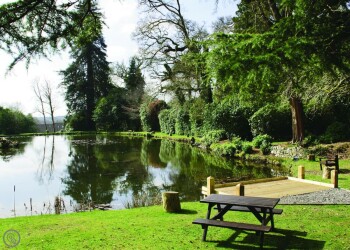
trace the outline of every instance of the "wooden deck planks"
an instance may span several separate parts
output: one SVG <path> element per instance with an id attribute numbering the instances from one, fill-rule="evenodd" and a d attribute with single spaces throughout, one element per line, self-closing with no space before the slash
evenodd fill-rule
<path id="1" fill-rule="evenodd" d="M 294 195 L 308 193 L 313 192 L 330 189 L 329 187 L 307 183 L 291 180 L 281 180 L 279 181 L 274 181 L 262 183 L 251 184 L 245 185 L 245 196 L 265 197 L 276 198 L 280 198 L 284 196 Z M 235 194 L 235 187 L 226 187 L 222 188 L 215 188 L 221 194 Z"/>

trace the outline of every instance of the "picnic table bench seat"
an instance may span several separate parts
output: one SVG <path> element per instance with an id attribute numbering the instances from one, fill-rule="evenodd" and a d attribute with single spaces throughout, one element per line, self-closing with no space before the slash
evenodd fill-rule
<path id="1" fill-rule="evenodd" d="M 233 206 L 228 210 L 232 211 L 249 212 L 251 212 L 248 207 L 238 206 Z M 283 209 L 272 209 L 272 213 L 274 214 L 278 214 L 279 215 L 283 213 Z M 260 209 L 262 208 L 255 208 L 258 213 L 262 213 L 264 212 Z M 214 208 L 217 209 L 217 207 Z"/>
<path id="2" fill-rule="evenodd" d="M 254 231 L 258 233 L 259 231 L 260 235 L 260 248 L 263 248 L 263 244 L 264 234 L 266 232 L 270 232 L 272 228 L 271 226 L 261 225 L 252 224 L 236 222 L 225 221 L 208 219 L 204 219 L 198 218 L 191 223 L 196 224 L 201 224 L 203 229 L 209 226 L 221 227 L 226 228 L 242 230 Z M 205 241 L 206 239 L 206 234 L 204 234 L 202 240 Z"/>

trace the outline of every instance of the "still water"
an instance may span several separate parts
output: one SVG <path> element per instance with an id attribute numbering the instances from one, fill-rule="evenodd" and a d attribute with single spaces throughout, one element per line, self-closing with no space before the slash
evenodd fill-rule
<path id="1" fill-rule="evenodd" d="M 10 217 L 54 213 L 54 202 L 56 197 L 62 198 L 61 207 L 63 213 L 79 210 L 83 205 L 100 204 L 109 204 L 114 209 L 151 204 L 159 201 L 159 196 L 163 190 L 172 190 L 180 192 L 180 199 L 184 201 L 194 201 L 200 199 L 201 186 L 205 184 L 207 176 L 213 176 L 217 179 L 226 180 L 238 180 L 270 177 L 283 172 L 284 169 L 273 169 L 267 166 L 253 166 L 211 155 L 199 149 L 186 144 L 164 140 L 149 140 L 142 138 L 132 138 L 98 134 L 94 135 L 69 136 L 65 135 L 25 137 L 16 139 L 22 142 L 20 148 L 9 152 L 2 152 L 0 156 L 0 217 Z"/>

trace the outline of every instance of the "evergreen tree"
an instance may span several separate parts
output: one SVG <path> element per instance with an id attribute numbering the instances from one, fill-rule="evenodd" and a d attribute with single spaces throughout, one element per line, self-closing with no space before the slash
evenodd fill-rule
<path id="1" fill-rule="evenodd" d="M 87 13 L 84 9 L 86 7 L 83 3 L 79 8 L 76 14 L 77 18 L 82 15 L 90 15 L 90 17 L 85 17 L 83 29 L 79 31 L 79 33 L 72 46 L 71 57 L 74 61 L 70 64 L 66 70 L 62 71 L 63 79 L 62 85 L 66 88 L 65 98 L 69 116 L 67 120 L 70 126 L 75 130 L 95 130 L 96 128 L 93 119 L 93 113 L 97 103 L 100 98 L 107 96 L 108 92 L 113 88 L 110 78 L 110 70 L 109 63 L 106 58 L 106 45 L 102 36 L 102 25 L 101 16 L 95 4 L 95 8 L 88 7 L 93 11 Z"/>
<path id="2" fill-rule="evenodd" d="M 134 56 L 130 62 L 128 71 L 124 80 L 126 89 L 126 98 L 127 106 L 125 106 L 125 110 L 129 118 L 129 123 L 128 128 L 134 130 L 140 130 L 141 126 L 139 110 L 144 92 L 145 82 L 144 78 L 141 71 L 141 65 L 139 62 L 137 65 L 137 60 Z"/>

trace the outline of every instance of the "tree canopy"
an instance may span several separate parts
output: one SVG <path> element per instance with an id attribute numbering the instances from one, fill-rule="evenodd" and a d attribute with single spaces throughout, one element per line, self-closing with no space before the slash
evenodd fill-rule
<path id="1" fill-rule="evenodd" d="M 267 102 L 272 102 L 282 95 L 290 100 L 293 118 L 293 140 L 298 141 L 303 139 L 302 110 L 302 100 L 311 97 L 304 95 L 320 83 L 314 79 L 321 79 L 325 73 L 343 72 L 349 81 L 349 38 L 348 25 L 350 18 L 350 12 L 346 1 L 308 1 L 304 0 L 292 1 L 254 1 L 242 1 L 238 5 L 237 17 L 233 18 L 234 30 L 232 34 L 215 34 L 210 43 L 211 48 L 209 66 L 209 71 L 212 72 L 218 86 L 222 87 L 242 100 L 258 105 Z"/>

